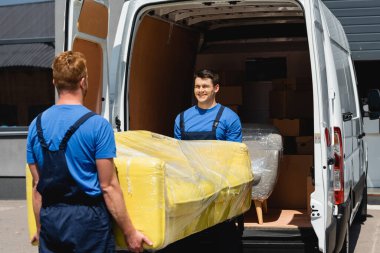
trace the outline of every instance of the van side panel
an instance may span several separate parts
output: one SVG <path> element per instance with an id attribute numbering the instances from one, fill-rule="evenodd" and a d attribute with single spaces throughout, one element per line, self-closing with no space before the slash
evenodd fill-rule
<path id="1" fill-rule="evenodd" d="M 335 119 L 335 126 L 343 126 L 344 142 L 345 169 L 345 199 L 347 199 L 364 173 L 362 158 L 363 156 L 363 145 L 361 136 L 362 130 L 362 121 L 360 113 L 355 74 L 352 65 L 351 57 L 347 40 L 342 27 L 338 25 L 336 19 L 325 6 L 324 11 L 326 17 L 333 51 L 333 55 L 336 68 L 338 86 L 340 102 L 340 107 L 342 116 Z M 357 206 L 358 202 L 352 195 L 351 198 L 357 203 L 353 203 L 353 207 Z"/>
<path id="2" fill-rule="evenodd" d="M 102 92 L 103 90 L 102 83 L 103 85 L 103 76 L 102 78 L 103 70 L 103 64 L 102 66 L 103 58 L 103 51 L 101 45 L 98 44 L 91 41 L 79 38 L 75 38 L 73 44 L 72 50 L 81 52 L 85 55 L 87 63 L 88 75 L 89 84 L 88 87 L 88 91 L 86 95 L 86 99 L 84 101 L 84 106 L 93 111 L 99 114 L 101 113 Z"/>
<path id="3" fill-rule="evenodd" d="M 191 101 L 192 87 L 195 59 L 199 38 L 199 33 L 147 16 L 145 16 L 140 26 L 135 40 L 133 49 L 129 85 L 129 126 L 131 130 L 143 129 L 171 136 L 173 136 L 173 130 L 174 122 L 168 130 L 167 122 L 173 122 L 177 114 L 191 105 Z"/>
<path id="4" fill-rule="evenodd" d="M 356 80 L 352 64 L 351 56 L 347 39 L 342 27 L 336 18 L 327 7 L 323 6 L 323 14 L 328 32 L 327 37 L 327 45 L 332 51 L 332 61 L 331 66 L 335 66 L 335 73 L 331 73 L 331 86 L 336 96 L 334 100 L 334 126 L 341 129 L 343 141 L 343 149 L 339 155 L 344 158 L 344 200 L 335 204 L 335 209 L 334 216 L 337 221 L 336 242 L 335 251 L 339 251 L 344 243 L 345 238 L 348 234 L 349 227 L 360 204 L 361 196 L 364 191 L 365 183 L 365 175 L 363 166 L 364 150 L 364 146 L 362 140 L 362 120 L 360 114 L 358 96 L 356 86 Z"/>
<path id="5" fill-rule="evenodd" d="M 363 138 L 364 137 L 363 128 L 363 122 L 361 114 L 360 104 L 357 86 L 357 81 L 352 61 L 353 60 L 349 59 L 349 66 L 348 66 L 350 73 L 349 77 L 352 83 L 357 115 L 353 119 L 353 150 L 354 158 L 353 167 L 355 168 L 353 172 L 353 205 L 353 214 L 356 213 L 362 200 L 363 194 L 365 194 L 365 190 L 363 190 L 367 187 L 367 183 L 366 178 L 367 178 L 366 163 L 366 151 Z"/>

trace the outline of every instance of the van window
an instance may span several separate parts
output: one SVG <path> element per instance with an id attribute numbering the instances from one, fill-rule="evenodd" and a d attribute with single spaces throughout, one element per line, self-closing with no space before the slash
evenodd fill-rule
<path id="1" fill-rule="evenodd" d="M 351 112 L 353 117 L 357 117 L 357 113 L 355 101 L 355 97 L 351 75 L 350 76 L 349 58 L 348 54 L 340 47 L 334 43 L 332 43 L 334 61 L 336 66 L 337 72 L 337 76 L 342 112 L 343 113 Z"/>

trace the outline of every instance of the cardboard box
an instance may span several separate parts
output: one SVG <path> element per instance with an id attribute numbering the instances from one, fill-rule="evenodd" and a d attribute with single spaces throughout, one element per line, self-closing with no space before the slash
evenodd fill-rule
<path id="1" fill-rule="evenodd" d="M 280 91 L 284 90 L 303 91 L 312 90 L 312 80 L 309 78 L 285 78 L 283 79 L 273 79 L 272 82 L 273 89 L 276 90 Z"/>
<path id="2" fill-rule="evenodd" d="M 220 86 L 219 92 L 217 93 L 216 98 L 217 102 L 222 104 L 225 105 L 241 105 L 242 103 L 242 87 L 240 86 Z"/>
<path id="3" fill-rule="evenodd" d="M 312 155 L 314 151 L 314 143 L 313 136 L 297 136 L 299 137 L 291 136 L 284 136 L 283 138 L 284 150 L 283 149 L 284 154 L 295 154 Z"/>
<path id="4" fill-rule="evenodd" d="M 221 71 L 217 71 L 219 75 L 220 83 L 220 85 L 225 86 L 232 86 L 235 84 L 240 85 L 244 82 L 245 78 L 245 73 L 244 71 L 236 70 L 225 70 Z"/>
<path id="5" fill-rule="evenodd" d="M 313 136 L 300 136 L 295 138 L 296 143 L 297 147 L 296 149 L 298 154 L 312 155 L 314 152 L 314 141 Z"/>
<path id="6" fill-rule="evenodd" d="M 280 131 L 281 135 L 286 136 L 296 136 L 309 135 L 313 135 L 313 122 L 312 120 L 300 119 L 272 119 L 272 124 Z"/>
<path id="7" fill-rule="evenodd" d="M 295 90 L 296 85 L 295 82 L 296 82 L 295 79 L 274 79 L 273 78 L 272 83 L 273 90 L 280 91 L 291 89 L 289 90 Z"/>
<path id="8" fill-rule="evenodd" d="M 239 115 L 242 121 L 243 122 L 268 123 L 270 118 L 269 113 L 269 94 L 272 89 L 272 83 L 269 81 L 262 81 L 260 82 L 245 82 L 243 86 L 243 104 L 240 108 Z"/>
<path id="9" fill-rule="evenodd" d="M 307 178 L 310 172 L 310 168 L 313 164 L 313 155 L 284 155 L 280 162 L 279 178 L 272 194 L 268 200 L 268 206 L 271 208 L 294 209 L 307 209 L 307 203 L 308 199 L 307 194 Z"/>
<path id="10" fill-rule="evenodd" d="M 283 91 L 278 91 L 272 90 L 269 94 L 269 106 L 270 116 L 273 118 L 286 118 L 287 106 L 286 107 L 287 96 L 287 92 Z"/>
<path id="11" fill-rule="evenodd" d="M 293 155 L 297 154 L 297 145 L 296 140 L 294 136 L 283 136 L 283 154 L 288 155 Z"/>
<path id="12" fill-rule="evenodd" d="M 312 91 L 299 91 L 285 90 L 281 91 L 277 90 L 272 90 L 269 94 L 269 106 L 270 114 L 271 118 L 313 118 L 313 100 Z"/>
<path id="13" fill-rule="evenodd" d="M 241 106 L 237 105 L 224 105 L 226 106 L 236 113 L 237 115 L 239 111 L 239 107 Z"/>
<path id="14" fill-rule="evenodd" d="M 242 122 L 248 123 L 253 122 L 257 123 L 268 124 L 269 122 L 269 111 L 267 110 L 262 110 L 258 109 L 254 110 L 248 110 L 244 105 L 240 107 L 239 108 L 239 115 Z"/>

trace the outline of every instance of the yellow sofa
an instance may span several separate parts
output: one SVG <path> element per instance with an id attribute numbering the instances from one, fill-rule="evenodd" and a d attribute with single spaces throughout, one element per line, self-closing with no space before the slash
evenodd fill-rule
<path id="1" fill-rule="evenodd" d="M 115 133 L 117 148 L 117 156 L 115 163 L 120 184 L 122 188 L 128 212 L 136 228 L 144 233 L 153 243 L 152 249 L 160 249 L 171 243 L 243 213 L 250 208 L 253 177 L 247 148 L 245 144 L 220 141 L 180 141 L 161 135 L 146 131 L 128 131 L 126 132 Z M 114 226 L 117 245 L 121 248 L 126 247 L 122 234 L 118 227 Z M 34 218 L 31 213 L 31 197 L 28 191 L 29 221 L 30 229 L 35 231 Z M 27 177 L 27 191 L 31 190 L 31 181 Z"/>

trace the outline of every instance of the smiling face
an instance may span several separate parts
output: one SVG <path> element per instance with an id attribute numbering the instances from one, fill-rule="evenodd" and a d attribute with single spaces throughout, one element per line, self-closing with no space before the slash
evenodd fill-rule
<path id="1" fill-rule="evenodd" d="M 195 80 L 194 89 L 194 93 L 196 98 L 198 102 L 198 107 L 202 108 L 203 109 L 208 109 L 216 105 L 215 97 L 217 92 L 219 91 L 219 84 L 214 85 L 211 79 L 209 78 L 204 78 L 196 77 Z"/>

